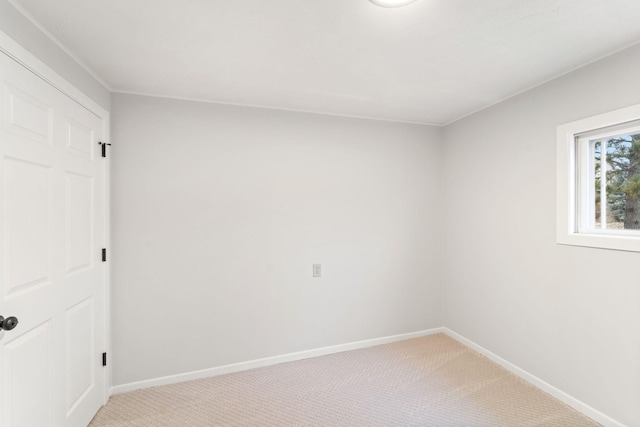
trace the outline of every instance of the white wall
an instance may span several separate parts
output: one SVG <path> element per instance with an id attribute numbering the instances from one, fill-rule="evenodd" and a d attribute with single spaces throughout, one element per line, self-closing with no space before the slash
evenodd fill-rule
<path id="1" fill-rule="evenodd" d="M 640 424 L 640 253 L 635 253 L 556 245 L 555 241 L 556 125 L 640 102 L 640 47 L 634 47 L 462 120 L 446 128 L 444 150 L 446 226 L 446 260 L 443 276 L 445 325 L 531 373 L 619 421 L 635 426 Z"/>
<path id="2" fill-rule="evenodd" d="M 112 102 L 113 278 L 112 312 L 114 385 L 299 351 L 442 326 L 440 284 L 440 129 L 431 127 L 114 94 Z M 323 278 L 312 279 L 312 263 L 322 263 Z"/>
<path id="3" fill-rule="evenodd" d="M 57 45 L 18 11 L 6 0 L 0 0 L 0 30 L 6 34 L 67 80 L 108 111 L 110 107 L 110 99 L 111 95 L 109 91 Z"/>

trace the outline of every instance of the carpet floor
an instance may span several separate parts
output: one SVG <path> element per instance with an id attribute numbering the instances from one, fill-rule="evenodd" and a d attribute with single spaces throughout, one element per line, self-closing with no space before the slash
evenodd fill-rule
<path id="1" fill-rule="evenodd" d="M 480 354 L 442 333 L 425 337 L 208 378 L 114 395 L 91 422 L 90 427 L 143 426 L 595 426 L 599 424 L 509 372 Z"/>

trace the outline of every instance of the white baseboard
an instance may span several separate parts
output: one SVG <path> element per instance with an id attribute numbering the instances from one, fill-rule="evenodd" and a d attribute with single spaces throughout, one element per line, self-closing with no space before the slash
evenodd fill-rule
<path id="1" fill-rule="evenodd" d="M 427 330 L 354 342 L 298 352 L 221 366 L 195 371 L 152 379 L 135 382 L 114 386 L 110 388 L 110 395 L 151 387 L 171 384 L 231 373 L 293 361 L 358 349 L 404 340 L 421 337 L 433 334 L 444 332 L 444 328 L 436 328 Z"/>
<path id="2" fill-rule="evenodd" d="M 564 403 L 570 406 L 590 418 L 606 427 L 625 427 L 625 425 L 617 421 L 562 391 L 532 374 L 507 361 L 499 356 L 470 340 L 447 328 L 443 328 L 443 332 L 452 338 L 473 349 L 511 372 L 519 377 L 535 386 Z"/>

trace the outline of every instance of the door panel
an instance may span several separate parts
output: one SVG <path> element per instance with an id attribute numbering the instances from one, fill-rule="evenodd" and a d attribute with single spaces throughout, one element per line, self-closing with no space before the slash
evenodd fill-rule
<path id="1" fill-rule="evenodd" d="M 68 274 L 75 273 L 92 267 L 94 259 L 93 249 L 94 245 L 92 238 L 94 234 L 93 218 L 93 191 L 94 185 L 92 177 L 66 172 L 66 210 L 65 214 L 67 235 L 66 240 L 66 262 Z"/>
<path id="2" fill-rule="evenodd" d="M 50 425 L 53 413 L 52 391 L 52 341 L 50 325 L 48 321 L 30 330 L 25 332 L 15 339 L 5 344 L 5 361 L 4 371 L 7 384 L 5 384 L 9 403 L 6 407 L 8 420 L 15 426 L 43 426 Z"/>
<path id="3" fill-rule="evenodd" d="M 66 359 L 66 389 L 67 415 L 71 414 L 87 395 L 95 385 L 93 374 L 96 368 L 95 359 L 92 355 L 94 344 L 93 321 L 95 314 L 93 297 L 80 303 L 66 311 L 66 340 L 67 344 Z"/>
<path id="4" fill-rule="evenodd" d="M 4 213 L 5 223 L 5 280 L 6 297 L 11 297 L 34 287 L 51 282 L 51 272 L 52 232 L 52 178 L 51 167 L 6 157 L 4 161 L 5 199 Z M 23 261 L 29 259 L 28 264 Z"/>
<path id="5" fill-rule="evenodd" d="M 67 146 L 66 148 L 68 152 L 79 156 L 88 160 L 93 161 L 97 142 L 95 139 L 95 132 L 89 128 L 87 128 L 81 124 L 69 119 L 67 122 Z"/>
<path id="6" fill-rule="evenodd" d="M 66 417 L 68 425 L 86 425 L 104 402 L 104 369 L 100 363 L 105 341 L 103 327 L 97 327 L 97 323 L 102 324 L 105 317 L 104 308 L 104 268 L 101 258 L 101 250 L 105 240 L 104 169 L 105 159 L 95 156 L 103 124 L 101 119 L 66 97 L 58 104 L 60 131 L 63 150 L 60 166 L 64 169 L 64 190 L 65 268 L 63 279 L 65 289 L 61 303 L 65 311 L 67 337 L 66 366 Z"/>
<path id="7" fill-rule="evenodd" d="M 106 399 L 105 374 L 101 361 L 105 345 L 105 267 L 100 258 L 105 241 L 105 162 L 97 150 L 105 128 L 104 120 L 66 96 L 0 52 L 0 243 L 1 284 L 0 316 L 17 316 L 20 322 L 14 330 L 0 332 L 0 425 L 8 427 L 86 426 Z"/>
<path id="8" fill-rule="evenodd" d="M 51 145 L 53 139 L 52 130 L 52 114 L 53 110 L 49 104 L 44 101 L 43 97 L 33 96 L 6 84 L 7 120 L 9 129 L 17 133 L 41 142 Z"/>

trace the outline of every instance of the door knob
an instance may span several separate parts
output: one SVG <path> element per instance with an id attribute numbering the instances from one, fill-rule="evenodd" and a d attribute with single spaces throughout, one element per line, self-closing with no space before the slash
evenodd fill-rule
<path id="1" fill-rule="evenodd" d="M 0 316 L 0 330 L 6 330 L 8 331 L 13 329 L 17 326 L 18 322 L 17 318 L 12 316 L 5 319 L 3 316 Z"/>

